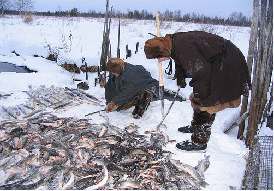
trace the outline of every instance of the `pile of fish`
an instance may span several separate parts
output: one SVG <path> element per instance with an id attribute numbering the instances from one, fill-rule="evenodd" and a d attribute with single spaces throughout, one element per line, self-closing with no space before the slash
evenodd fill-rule
<path id="1" fill-rule="evenodd" d="M 26 92 L 30 97 L 29 101 L 24 104 L 7 107 L 2 107 L 0 113 L 5 115 L 0 122 L 0 189 L 47 189 L 52 190 L 69 189 L 73 190 L 86 189 L 92 190 L 97 189 L 131 189 L 154 190 L 159 189 L 164 190 L 169 189 L 182 190 L 206 188 L 204 173 L 210 165 L 208 155 L 194 167 L 176 160 L 172 159 L 172 153 L 164 149 L 164 145 L 170 141 L 168 137 L 164 132 L 150 131 L 139 134 L 137 125 L 133 124 L 122 128 L 110 124 L 107 115 L 103 112 L 99 112 L 100 116 L 104 118 L 105 122 L 101 124 L 94 124 L 90 118 L 79 119 L 74 117 L 58 117 L 53 113 L 67 109 L 83 102 L 102 106 L 98 99 L 80 89 L 49 87 L 42 86 L 35 90 L 31 88 Z"/>
<path id="2" fill-rule="evenodd" d="M 104 112 L 100 112 L 100 115 L 105 118 L 106 123 L 98 124 L 94 124 L 88 119 L 79 119 L 72 117 L 62 118 L 48 112 L 42 112 L 36 115 L 23 120 L 6 120 L 1 122 L 0 127 L 0 189 L 73 189 L 87 189 L 91 190 L 96 189 L 143 189 L 141 190 L 159 189 L 163 190 L 168 189 L 200 189 L 208 184 L 204 181 L 204 172 L 209 166 L 209 156 L 205 156 L 205 159 L 201 160 L 196 167 L 185 164 L 171 158 L 172 153 L 164 150 L 162 137 L 157 134 L 145 135 L 138 134 L 138 126 L 134 124 L 121 128 L 109 124 L 109 120 Z"/>
<path id="3" fill-rule="evenodd" d="M 23 91 L 31 98 L 27 102 L 23 104 L 6 107 L 2 106 L 0 109 L 0 113 L 3 114 L 2 118 L 7 119 L 18 119 L 22 120 L 22 119 L 30 117 L 36 114 L 46 110 L 46 108 L 53 109 L 54 112 L 61 112 L 72 107 L 79 105 L 83 103 L 93 104 L 95 105 L 102 106 L 102 102 L 95 97 L 79 89 L 65 88 L 51 86 L 50 89 L 44 86 L 40 86 L 40 87 L 36 89 L 32 89 L 30 86 L 28 91 Z"/>

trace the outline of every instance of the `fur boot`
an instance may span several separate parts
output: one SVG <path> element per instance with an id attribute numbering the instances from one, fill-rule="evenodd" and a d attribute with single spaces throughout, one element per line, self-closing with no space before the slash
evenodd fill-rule
<path id="1" fill-rule="evenodd" d="M 151 101 L 154 94 L 150 91 L 149 90 L 145 90 L 138 96 L 137 100 L 137 104 L 136 102 L 135 108 L 132 114 L 135 119 L 137 119 L 141 117 L 142 117 L 143 114 L 147 109 L 150 104 Z"/>
<path id="2" fill-rule="evenodd" d="M 193 120 L 191 121 L 191 125 L 189 125 L 182 127 L 178 128 L 178 131 L 185 133 L 193 133 L 194 131 L 194 127 L 198 125 L 201 125 L 209 123 L 209 124 L 211 123 L 212 124 L 214 120 L 215 118 L 215 114 L 214 114 L 210 117 L 210 115 L 209 113 L 204 111 L 200 111 L 199 109 L 194 109 Z M 212 118 L 210 119 L 208 118 Z M 213 118 L 214 116 L 214 119 Z"/>
<path id="3" fill-rule="evenodd" d="M 131 108 L 129 107 L 135 106 L 134 111 L 133 110 L 132 114 L 135 119 L 141 118 L 143 114 L 147 109 L 148 105 L 149 106 L 153 96 L 155 95 L 150 91 L 148 90 L 145 90 L 143 91 L 131 101 L 124 105 L 121 109 L 121 110 L 125 110 Z"/>
<path id="4" fill-rule="evenodd" d="M 213 123 L 215 119 L 215 114 L 212 114 L 212 115 L 205 111 L 202 111 L 195 109 L 194 114 L 192 125 L 194 129 L 194 131 L 191 137 L 192 142 L 200 146 L 206 145 L 210 138 L 211 132 L 211 126 Z"/>

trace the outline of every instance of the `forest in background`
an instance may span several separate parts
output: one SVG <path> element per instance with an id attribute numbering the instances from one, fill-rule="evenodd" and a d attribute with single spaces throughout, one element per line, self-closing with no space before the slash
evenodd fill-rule
<path id="1" fill-rule="evenodd" d="M 104 18 L 106 13 L 99 12 L 95 10 L 91 10 L 87 12 L 80 12 L 77 7 L 70 10 L 64 11 L 61 10 L 61 7 L 58 7 L 58 11 L 53 12 L 47 11 L 49 12 L 42 12 L 32 11 L 33 9 L 34 0 L 0 0 L 0 11 L 1 15 L 19 15 L 23 13 L 30 15 L 45 16 L 68 17 L 83 17 Z M 241 12 L 234 12 L 230 14 L 228 18 L 222 18 L 218 16 L 211 17 L 201 14 L 193 12 L 194 13 L 183 13 L 179 10 L 173 11 L 169 11 L 168 9 L 162 13 L 159 12 L 161 19 L 165 21 L 186 22 L 221 25 L 242 26 L 251 27 L 251 18 L 247 17 Z M 115 18 L 125 18 L 141 20 L 155 20 L 155 14 L 151 13 L 146 10 L 138 11 L 140 10 L 129 10 L 125 13 L 112 8 L 110 12 L 110 17 Z"/>
<path id="2" fill-rule="evenodd" d="M 218 16 L 212 17 L 204 16 L 203 14 L 195 13 L 190 13 L 182 14 L 180 10 L 176 11 L 171 11 L 167 10 L 163 13 L 159 12 L 161 19 L 165 21 L 186 22 L 199 23 L 219 25 L 243 26 L 250 27 L 251 25 L 251 18 L 248 18 L 240 12 L 234 12 L 227 18 L 219 18 Z M 97 12 L 94 10 L 87 12 L 79 12 L 77 8 L 73 8 L 73 9 L 69 11 L 41 12 L 30 12 L 31 14 L 39 16 L 46 16 L 69 17 L 83 17 L 104 18 L 105 14 L 101 12 Z M 132 11 L 130 10 L 126 13 L 122 13 L 119 11 L 111 10 L 111 18 L 125 18 L 141 20 L 155 20 L 155 16 L 151 13 L 145 10 L 140 11 L 136 10 Z M 3 10 L 3 15 L 18 15 L 22 12 L 15 10 Z"/>

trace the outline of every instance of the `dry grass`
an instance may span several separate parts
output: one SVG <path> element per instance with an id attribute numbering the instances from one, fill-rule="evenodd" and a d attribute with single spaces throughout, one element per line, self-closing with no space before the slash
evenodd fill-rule
<path id="1" fill-rule="evenodd" d="M 26 14 L 22 16 L 23 20 L 24 23 L 29 24 L 33 21 L 33 15 L 31 14 L 26 13 Z"/>

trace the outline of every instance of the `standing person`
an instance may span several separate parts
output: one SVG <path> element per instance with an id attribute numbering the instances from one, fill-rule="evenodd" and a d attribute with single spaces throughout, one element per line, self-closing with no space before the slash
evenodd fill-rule
<path id="1" fill-rule="evenodd" d="M 106 109 L 107 112 L 124 110 L 129 108 L 135 106 L 132 114 L 135 119 L 141 118 L 143 114 L 146 110 L 150 103 L 153 97 L 158 97 L 159 85 L 157 80 L 152 78 L 150 72 L 146 71 L 144 67 L 140 65 L 133 65 L 125 62 L 119 58 L 109 58 L 107 63 L 106 70 L 110 72 L 109 78 L 105 88 L 105 96 L 107 104 Z"/>
<path id="2" fill-rule="evenodd" d="M 250 78 L 246 61 L 241 51 L 230 41 L 216 35 L 201 31 L 193 31 L 189 32 L 183 32 L 172 34 L 168 34 L 164 37 L 157 37 L 146 41 L 144 49 L 147 59 L 152 59 L 157 58 L 160 62 L 172 58 L 175 62 L 175 77 L 177 80 L 177 85 L 183 88 L 186 86 L 185 78 L 191 78 L 189 85 L 193 87 L 193 91 L 189 98 L 194 111 L 193 117 L 191 125 L 179 128 L 178 131 L 185 133 L 192 133 L 191 140 L 184 141 L 175 145 L 178 149 L 190 151 L 193 150 L 205 150 L 211 134 L 211 126 L 214 122 L 216 113 L 226 108 L 235 108 L 239 106 L 241 102 L 241 95 L 248 93 L 250 87 Z"/>

